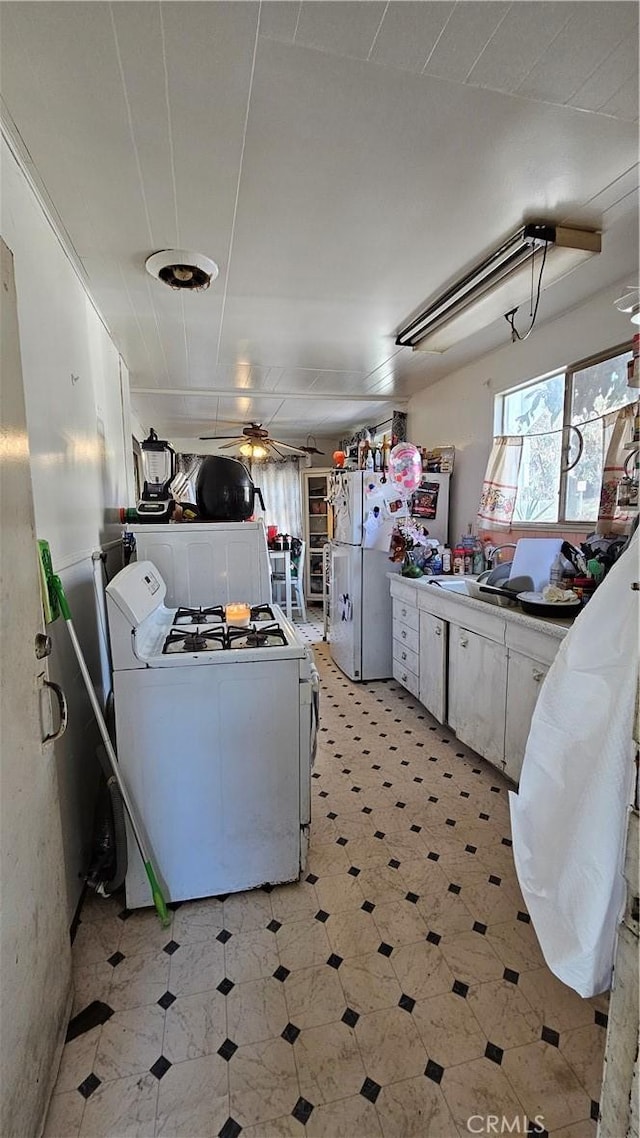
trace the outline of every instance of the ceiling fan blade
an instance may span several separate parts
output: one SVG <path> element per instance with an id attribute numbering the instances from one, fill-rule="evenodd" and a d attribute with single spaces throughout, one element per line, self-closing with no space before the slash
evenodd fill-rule
<path id="1" fill-rule="evenodd" d="M 199 437 L 201 441 L 213 441 L 234 439 L 238 436 L 232 435 L 228 436 L 201 436 Z"/>
<path id="2" fill-rule="evenodd" d="M 232 449 L 247 441 L 246 440 L 245 437 L 239 437 L 230 442 L 226 443 L 218 449 L 222 450 Z"/>
<path id="3" fill-rule="evenodd" d="M 279 440 L 270 438 L 268 441 L 282 448 L 295 454 L 303 455 L 305 453 L 303 449 L 286 443 Z"/>

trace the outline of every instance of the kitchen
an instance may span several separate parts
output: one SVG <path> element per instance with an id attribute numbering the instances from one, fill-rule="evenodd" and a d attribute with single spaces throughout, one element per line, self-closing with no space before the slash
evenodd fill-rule
<path id="1" fill-rule="evenodd" d="M 475 516 L 494 431 L 494 397 L 529 381 L 630 342 L 632 325 L 613 303 L 637 277 L 636 5 L 505 4 L 267 4 L 3 5 L 3 238 L 14 256 L 24 391 L 29 456 L 8 446 L 8 458 L 31 475 L 37 536 L 49 539 L 96 687 L 106 697 L 111 679 L 94 601 L 92 552 L 104 551 L 112 573 L 121 534 L 118 508 L 136 503 L 130 435 L 142 442 L 151 423 L 183 453 L 202 435 L 228 434 L 227 420 L 264 421 L 274 436 L 300 445 L 312 429 L 326 458 L 356 427 L 383 422 L 397 406 L 408 409 L 408 438 L 422 446 L 456 445 L 450 533 L 457 538 Z M 534 334 L 516 345 L 503 318 L 438 355 L 394 346 L 394 335 L 408 314 L 531 216 L 603 230 L 602 252 L 542 293 Z M 50 900 L 71 926 L 87 861 L 97 775 L 90 713 L 61 622 L 51 626 L 50 675 L 68 694 L 71 726 L 57 745 L 44 748 L 49 794 L 62 814 L 50 843 L 63 865 Z M 6 1004 L 20 1041 L 47 1039 L 38 1097 L 7 1054 L 2 1055 L 4 1085 L 15 1084 L 14 1109 L 31 1110 L 12 1131 L 35 1132 L 43 1119 L 69 991 L 69 950 L 60 960 L 54 1011 L 43 1031 L 35 982 L 19 1019 L 15 998 Z M 114 1067 L 77 1111 L 75 1087 L 91 1073 L 91 1063 L 60 1096 L 69 1132 L 98 1132 L 97 1109 L 119 1077 L 133 1112 L 193 1070 L 194 1086 L 207 1063 L 200 1057 L 177 1061 L 163 1079 L 134 1090 L 139 1068 Z M 178 296 L 144 272 L 145 258 L 166 247 L 199 251 L 218 262 L 220 275 L 205 292 Z M 26 809 L 4 828 L 3 864 L 14 865 L 16 846 L 35 895 L 49 896 L 50 884 L 33 885 L 40 824 Z M 350 1099 L 341 1116 L 358 1132 L 357 1096 L 375 1134 L 381 1111 L 358 1092 L 320 1095 L 306 1128 L 341 1118 L 331 1103 Z M 24 968 L 40 976 L 28 923 L 20 920 Z M 2 799 L 15 804 L 26 791 L 17 771 Z M 96 948 L 84 967 L 104 974 L 104 960 Z M 16 875 L 16 896 L 4 899 L 19 910 L 25 881 Z M 111 1033 L 132 1010 L 117 1008 Z M 94 944 L 106 929 L 95 921 Z M 341 682 L 329 672 L 327 692 Z"/>

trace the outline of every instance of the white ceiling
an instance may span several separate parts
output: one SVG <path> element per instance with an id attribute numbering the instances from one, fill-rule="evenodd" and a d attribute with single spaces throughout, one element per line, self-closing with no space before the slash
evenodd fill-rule
<path id="1" fill-rule="evenodd" d="M 260 419 L 284 436 L 338 435 L 352 424 L 384 420 L 391 406 L 478 354 L 507 341 L 503 321 L 436 358 L 394 346 L 394 330 L 418 304 L 528 217 L 602 226 L 604 252 L 543 294 L 540 322 L 637 271 L 638 6 L 634 1 L 432 2 L 188 2 L 98 2 L 2 3 L 4 120 L 29 161 L 77 256 L 92 293 L 130 369 L 133 408 L 143 423 L 181 438 L 210 433 L 227 419 Z M 219 264 L 220 276 L 204 294 L 176 294 L 144 273 L 147 255 L 165 247 L 194 248 Z"/>

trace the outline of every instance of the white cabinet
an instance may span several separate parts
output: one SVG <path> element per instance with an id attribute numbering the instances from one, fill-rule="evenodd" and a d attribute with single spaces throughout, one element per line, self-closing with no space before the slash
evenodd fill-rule
<path id="1" fill-rule="evenodd" d="M 411 602 L 403 598 L 393 597 L 393 661 L 392 668 L 394 678 L 406 688 L 414 697 L 419 698 L 419 613 L 415 601 Z"/>
<path id="2" fill-rule="evenodd" d="M 447 640 L 448 626 L 445 621 L 423 610 L 420 614 L 419 647 L 419 698 L 428 711 L 442 724 L 446 719 L 446 692 Z"/>
<path id="3" fill-rule="evenodd" d="M 546 674 L 555 657 L 566 629 L 474 600 L 468 596 L 393 576 L 389 578 L 393 604 L 393 676 L 415 696 L 439 722 L 448 724 L 459 739 L 517 783 L 520 774 L 534 708 Z"/>
<path id="4" fill-rule="evenodd" d="M 327 496 L 329 469 L 310 469 L 302 471 L 302 503 L 305 550 L 304 583 L 305 598 L 309 601 L 322 601 L 326 586 L 325 575 L 323 571 L 323 545 L 332 538 L 331 526 L 332 520 L 331 511 L 326 500 Z"/>
<path id="5" fill-rule="evenodd" d="M 517 783 L 519 779 L 532 718 L 542 683 L 548 671 L 547 665 L 519 653 L 510 651 L 508 660 L 505 733 L 504 750 L 504 772 Z"/>
<path id="6" fill-rule="evenodd" d="M 496 766 L 503 767 L 507 680 L 507 650 L 505 646 L 477 633 L 452 624 L 450 628 L 448 682 L 449 723 L 459 739 Z"/>

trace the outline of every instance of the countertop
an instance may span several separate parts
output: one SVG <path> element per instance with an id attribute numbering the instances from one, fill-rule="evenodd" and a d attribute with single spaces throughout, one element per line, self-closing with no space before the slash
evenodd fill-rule
<path id="1" fill-rule="evenodd" d="M 532 631 L 536 631 L 562 641 L 582 609 L 572 618 L 549 618 L 537 617 L 524 613 L 520 608 L 499 606 L 472 598 L 468 594 L 442 589 L 437 585 L 428 582 L 432 581 L 431 577 L 413 578 L 404 577 L 391 573 L 387 573 L 389 580 L 415 590 L 417 598 L 420 594 L 431 596 L 441 603 L 450 602 L 468 611 L 469 609 L 502 619 L 509 624 L 519 625 Z M 452 576 L 445 579 L 452 580 Z"/>

